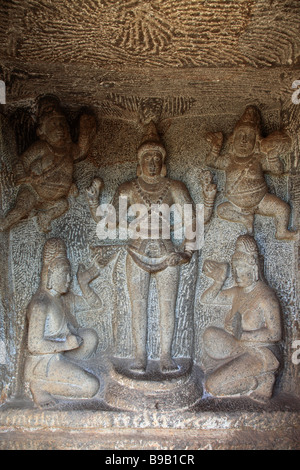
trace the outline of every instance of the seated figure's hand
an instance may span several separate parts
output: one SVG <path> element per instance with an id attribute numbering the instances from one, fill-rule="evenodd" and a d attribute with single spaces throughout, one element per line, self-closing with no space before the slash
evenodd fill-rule
<path id="1" fill-rule="evenodd" d="M 88 285 L 88 284 L 90 281 L 90 276 L 88 271 L 85 267 L 84 265 L 80 264 L 77 271 L 77 277 L 79 285 Z"/>
<path id="2" fill-rule="evenodd" d="M 93 280 L 97 277 L 99 276 L 99 269 L 97 265 L 97 260 L 94 260 L 94 264 L 90 267 L 88 269 L 82 264 L 79 265 L 77 272 L 77 279 L 80 286 L 86 286 Z"/>
<path id="3" fill-rule="evenodd" d="M 211 278 L 215 281 L 222 283 L 225 281 L 227 275 L 227 271 L 228 267 L 227 263 L 212 261 L 214 260 L 205 260 L 205 261 L 203 265 L 203 271 L 207 277 Z"/>
<path id="4" fill-rule="evenodd" d="M 66 339 L 66 345 L 68 350 L 76 349 L 82 345 L 83 341 L 83 339 L 77 335 L 70 334 Z"/>
<path id="5" fill-rule="evenodd" d="M 235 330 L 234 332 L 233 319 L 229 316 L 225 318 L 224 327 L 225 331 L 234 335 Z"/>

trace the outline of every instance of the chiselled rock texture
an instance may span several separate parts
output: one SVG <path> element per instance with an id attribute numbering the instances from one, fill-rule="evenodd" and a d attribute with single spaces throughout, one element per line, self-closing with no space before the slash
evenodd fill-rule
<path id="1" fill-rule="evenodd" d="M 300 7 L 299 0 L 97 0 L 71 1 L 3 0 L 0 7 L 0 78 L 6 85 L 6 104 L 0 104 L 0 449 L 70 449 L 225 449 L 299 449 L 300 382 L 297 346 L 300 339 L 299 317 L 300 141 L 300 52 L 299 29 Z M 145 210 L 135 237 L 120 238 L 117 231 L 106 240 L 100 237 L 104 212 L 96 212 L 99 205 L 111 204 L 118 217 L 120 197 Z M 172 222 L 172 241 L 161 236 L 166 214 L 155 205 L 190 204 L 192 217 L 183 226 L 195 230 L 196 209 L 202 205 L 204 242 L 196 247 L 194 238 L 174 240 L 176 224 Z M 150 233 L 143 224 L 157 215 L 159 234 Z M 127 212 L 126 222 L 132 222 L 133 212 Z"/>
<path id="2" fill-rule="evenodd" d="M 185 0 L 175 3 L 171 0 L 153 0 L 149 1 L 127 0 L 87 0 L 79 5 L 77 1 L 42 4 L 37 0 L 27 0 L 21 3 L 4 2 L 1 18 L 3 43 L 6 47 L 6 54 L 26 61 L 65 62 L 83 62 L 102 66 L 108 63 L 115 65 L 125 63 L 131 66 L 147 65 L 152 66 L 192 67 L 199 66 L 230 66 L 239 65 L 264 66 L 297 64 L 299 53 L 295 47 L 298 41 L 298 19 L 299 7 L 296 0 L 243 0 L 222 2 L 222 0 Z M 55 41 L 48 42 L 51 35 L 55 35 Z"/>

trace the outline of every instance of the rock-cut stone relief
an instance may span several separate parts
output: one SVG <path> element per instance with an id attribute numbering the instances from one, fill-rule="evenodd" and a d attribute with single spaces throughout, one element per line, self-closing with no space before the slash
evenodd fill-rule
<path id="1" fill-rule="evenodd" d="M 123 183 L 117 190 L 113 199 L 113 206 L 117 208 L 119 199 L 126 200 L 127 208 L 136 204 L 145 206 L 145 212 L 139 222 L 141 230 L 138 237 L 129 239 L 127 246 L 126 276 L 132 314 L 132 330 L 134 349 L 134 359 L 130 368 L 143 374 L 147 367 L 147 313 L 150 281 L 151 277 L 155 277 L 157 289 L 160 314 L 160 367 L 162 373 L 179 369 L 172 356 L 172 345 L 175 323 L 175 310 L 178 293 L 178 287 L 180 276 L 180 265 L 190 262 L 194 249 L 193 240 L 185 239 L 181 246 L 176 247 L 170 238 L 164 238 L 162 228 L 165 222 L 163 213 L 157 210 L 159 234 L 153 236 L 150 230 L 154 209 L 166 204 L 169 208 L 175 203 L 182 211 L 185 204 L 195 208 L 187 187 L 181 182 L 166 178 L 166 166 L 165 162 L 166 150 L 159 137 L 154 124 L 150 122 L 141 144 L 138 149 L 138 157 L 137 178 L 131 181 Z M 216 191 L 216 185 L 212 184 L 210 171 L 204 179 L 204 221 L 206 222 L 211 218 Z M 103 183 L 97 178 L 87 192 L 90 209 L 95 221 L 101 220 L 97 214 L 97 208 L 99 204 L 99 193 Z M 195 226 L 195 210 L 190 223 L 194 232 Z"/>
<path id="2" fill-rule="evenodd" d="M 25 377 L 37 407 L 49 407 L 68 399 L 90 399 L 95 397 L 104 383 L 102 400 L 109 405 L 131 410 L 159 405 L 174 408 L 190 405 L 201 399 L 203 372 L 192 355 L 174 354 L 174 347 L 180 331 L 176 307 L 183 318 L 185 314 L 193 328 L 194 303 L 189 302 L 184 315 L 182 305 L 186 298 L 195 296 L 196 268 L 191 269 L 200 248 L 196 244 L 197 209 L 185 183 L 167 177 L 166 150 L 154 123 L 149 121 L 137 153 L 137 177 L 120 185 L 115 192 L 110 207 L 115 209 L 105 215 L 106 227 L 121 224 L 120 207 L 126 208 L 127 238 L 116 244 L 116 239 L 90 248 L 94 258 L 88 269 L 79 263 L 77 281 L 84 300 L 96 312 L 103 307 L 102 301 L 91 284 L 117 253 L 123 253 L 117 269 L 121 269 L 128 299 L 126 318 L 132 339 L 132 353 L 123 355 L 113 349 L 97 353 L 99 332 L 87 327 L 81 329 L 68 306 L 71 271 L 65 243 L 57 238 L 49 238 L 44 246 L 40 285 L 28 306 L 28 351 L 25 368 Z M 264 173 L 283 174 L 283 165 L 279 157 L 283 148 L 289 146 L 290 140 L 283 130 L 264 138 L 260 134 L 260 117 L 257 109 L 249 106 L 237 124 L 230 140 L 230 153 L 222 156 L 223 134 L 208 134 L 212 149 L 206 161 L 207 165 L 226 171 L 226 200 L 217 207 L 218 216 L 228 221 L 242 223 L 249 234 L 238 236 L 231 264 L 235 287 L 224 289 L 228 268 L 227 263 L 205 260 L 202 272 L 214 282 L 202 295 L 201 303 L 213 305 L 215 301 L 232 306 L 223 328 L 211 326 L 203 332 L 203 347 L 211 363 L 205 378 L 205 390 L 213 396 L 220 397 L 246 396 L 263 403 L 272 397 L 276 376 L 281 364 L 281 317 L 278 299 L 263 277 L 258 248 L 253 236 L 255 214 L 275 217 L 276 238 L 280 240 L 296 240 L 299 233 L 289 230 L 290 206 L 269 192 Z M 38 139 L 21 157 L 16 169 L 16 180 L 20 186 L 15 206 L 0 222 L 0 230 L 6 230 L 23 220 L 36 214 L 41 232 L 50 232 L 52 221 L 68 211 L 68 195 L 79 193 L 73 181 L 73 164 L 86 158 L 95 130 L 95 119 L 89 115 L 81 116 L 78 143 L 72 142 L 66 118 L 57 100 L 46 98 L 39 103 Z M 203 221 L 206 225 L 212 217 L 217 190 L 210 171 L 203 171 L 201 181 L 203 193 Z M 98 225 L 103 222 L 103 213 L 99 212 L 100 196 L 105 184 L 101 178 L 95 178 L 86 193 L 91 216 Z M 184 229 L 180 243 L 174 242 L 174 234 L 179 225 Z M 179 212 L 180 223 L 170 218 L 170 210 L 173 206 Z M 157 334 L 155 355 L 149 352 L 154 330 Z M 114 317 L 116 308 L 115 303 L 107 317 L 115 331 Z M 158 313 L 155 329 L 149 319 L 156 308 Z M 191 218 L 185 218 L 185 206 L 191 207 Z M 92 356 L 97 367 L 90 366 Z M 85 324 L 89 325 L 88 309 Z M 191 270 L 190 278 L 185 270 Z M 155 383 L 160 382 L 157 392 Z"/>
<path id="3" fill-rule="evenodd" d="M 220 154 L 223 142 L 223 136 L 221 132 L 207 135 L 207 139 L 212 145 L 211 151 L 206 160 L 207 165 L 222 170 L 226 171 L 226 181 L 225 196 L 229 200 L 218 205 L 217 210 L 219 217 L 226 220 L 243 224 L 246 228 L 249 234 L 253 234 L 253 227 L 255 214 L 274 217 L 276 226 L 276 238 L 280 240 L 297 240 L 299 236 L 298 231 L 292 231 L 288 229 L 291 211 L 290 206 L 275 195 L 269 193 L 264 173 L 269 173 L 275 175 L 282 175 L 285 169 L 279 157 L 284 149 L 290 146 L 290 137 L 283 131 L 277 131 L 265 138 L 261 136 L 259 111 L 254 106 L 248 106 L 237 124 L 230 139 L 231 148 L 227 154 Z"/>
<path id="4" fill-rule="evenodd" d="M 72 398 L 91 398 L 96 394 L 99 388 L 99 380 L 84 368 L 82 362 L 90 358 L 95 354 L 98 343 L 97 333 L 92 328 L 80 328 L 76 320 L 67 309 L 64 298 L 68 293 L 71 279 L 70 275 L 71 271 L 64 242 L 60 239 L 50 238 L 44 245 L 42 269 L 40 286 L 30 302 L 27 310 L 28 328 L 28 354 L 25 366 L 25 377 L 28 383 L 35 402 L 39 407 L 48 407 L 58 403 L 59 399 Z M 88 291 L 89 278 L 85 281 L 81 276 L 81 285 L 85 284 L 84 291 Z"/>
<path id="5" fill-rule="evenodd" d="M 0 222 L 0 231 L 9 229 L 23 219 L 36 215 L 39 227 L 44 232 L 49 232 L 51 228 L 51 222 L 65 213 L 68 209 L 68 195 L 78 196 L 78 191 L 73 179 L 74 164 L 85 159 L 96 130 L 96 122 L 93 116 L 85 114 L 81 116 L 78 142 L 74 143 L 71 139 L 70 130 L 65 116 L 57 99 L 46 97 L 39 102 L 37 135 L 39 139 L 26 150 L 20 157 L 15 169 L 15 180 L 19 188 L 15 205 Z"/>
<path id="6" fill-rule="evenodd" d="M 212 326 L 206 329 L 203 335 L 204 348 L 209 357 L 214 360 L 215 368 L 207 374 L 205 385 L 207 391 L 215 396 L 225 396 L 248 395 L 255 400 L 264 402 L 271 398 L 277 370 L 280 365 L 280 342 L 282 338 L 280 306 L 275 294 L 264 280 L 259 261 L 259 252 L 254 238 L 249 235 L 241 235 L 237 240 L 234 253 L 231 262 L 235 286 L 227 289 L 223 288 L 227 275 L 228 264 L 209 260 L 204 261 L 203 271 L 209 278 L 213 279 L 213 283 L 203 294 L 201 300 L 204 304 L 218 302 L 231 304 L 231 309 L 225 319 L 224 328 Z"/>

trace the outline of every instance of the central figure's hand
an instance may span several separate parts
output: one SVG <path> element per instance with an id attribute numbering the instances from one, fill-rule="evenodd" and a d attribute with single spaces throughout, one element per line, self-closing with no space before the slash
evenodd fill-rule
<path id="1" fill-rule="evenodd" d="M 175 266 L 187 263 L 190 261 L 192 254 L 193 253 L 187 252 L 177 252 L 171 254 L 168 259 L 168 265 L 171 266 Z"/>
<path id="2" fill-rule="evenodd" d="M 86 188 L 86 193 L 89 201 L 92 202 L 98 201 L 98 200 L 100 193 L 104 186 L 104 183 L 102 179 L 100 178 L 95 178 L 91 185 L 87 190 Z"/>
<path id="3" fill-rule="evenodd" d="M 206 185 L 203 185 L 203 190 L 204 198 L 208 200 L 214 200 L 215 197 L 217 192 L 217 188 L 216 184 L 210 183 Z"/>

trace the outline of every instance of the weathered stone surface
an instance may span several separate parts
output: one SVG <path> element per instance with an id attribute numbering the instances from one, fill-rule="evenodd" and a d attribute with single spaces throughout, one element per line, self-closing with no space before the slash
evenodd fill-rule
<path id="1" fill-rule="evenodd" d="M 175 4 L 172 0 L 133 1 L 129 0 L 87 0 L 80 4 L 74 1 L 55 4 L 48 2 L 41 3 L 37 0 L 27 0 L 23 2 L 6 3 L 1 12 L 3 54 L 26 61 L 34 61 L 95 64 L 102 67 L 108 64 L 115 66 L 165 66 L 179 67 L 245 65 L 262 67 L 284 65 L 297 65 L 299 58 L 299 44 L 298 27 L 299 3 L 295 0 L 247 0 L 229 1 L 225 3 L 221 0 L 184 0 Z"/>
<path id="2" fill-rule="evenodd" d="M 190 413 L 165 413 L 161 412 L 125 413 L 113 413 L 105 411 L 78 411 L 74 412 L 62 411 L 58 413 L 52 411 L 14 410 L 1 412 L 0 431 L 0 448 L 14 450 L 28 449 L 37 450 L 57 450 L 61 449 L 72 450 L 135 450 L 238 450 L 299 450 L 299 416 L 296 411 L 250 412 L 244 404 L 241 411 L 209 412 L 203 410 L 200 414 Z"/>
<path id="3" fill-rule="evenodd" d="M 292 360 L 295 341 L 299 341 L 299 241 L 276 240 L 274 218 L 256 214 L 253 229 L 266 284 L 275 292 L 281 309 L 283 338 L 282 345 L 283 362 L 277 374 L 272 399 L 263 405 L 246 397 L 214 398 L 206 394 L 205 377 L 216 365 L 206 354 L 203 335 L 208 328 L 224 328 L 224 319 L 230 307 L 217 302 L 205 304 L 200 300 L 210 284 L 203 270 L 205 259 L 230 264 L 238 238 L 247 232 L 246 226 L 218 216 L 217 207 L 227 202 L 226 175 L 217 168 L 212 170 L 212 182 L 218 190 L 210 222 L 206 225 L 204 248 L 181 267 L 171 355 L 176 364 L 184 364 L 199 380 L 165 376 L 159 371 L 160 345 L 158 295 L 154 280 L 149 283 L 147 349 L 149 367 L 142 381 L 127 367 L 133 357 L 134 344 L 130 298 L 127 287 L 125 247 L 103 248 L 96 234 L 96 223 L 91 217 L 86 191 L 97 178 L 104 182 L 99 201 L 110 202 L 117 188 L 136 177 L 137 151 L 144 134 L 145 124 L 155 122 L 166 152 L 167 178 L 184 183 L 195 204 L 204 202 L 203 182 L 210 150 L 207 133 L 224 135 L 223 154 L 228 151 L 228 139 L 247 106 L 257 107 L 261 114 L 262 139 L 285 129 L 290 139 L 290 147 L 280 150 L 277 156 L 282 166 L 281 175 L 264 174 L 269 193 L 292 207 L 288 228 L 290 232 L 300 228 L 299 153 L 300 106 L 292 102 L 293 83 L 300 79 L 299 0 L 179 1 L 164 0 L 138 1 L 86 0 L 82 2 L 2 1 L 0 9 L 0 78 L 6 82 L 6 105 L 0 105 L 1 219 L 6 217 L 16 204 L 18 189 L 14 168 L 21 155 L 38 142 L 38 106 L 41 97 L 50 94 L 59 99 L 62 113 L 68 122 L 72 144 L 80 144 L 80 114 L 95 115 L 98 133 L 92 138 L 84 161 L 73 164 L 72 176 L 79 195 L 67 195 L 68 209 L 52 219 L 49 233 L 42 232 L 35 213 L 0 234 L 1 261 L 0 272 L 1 297 L 0 310 L 0 449 L 24 449 L 299 449 L 299 366 Z M 70 311 L 83 328 L 92 328 L 100 339 L 96 356 L 88 362 L 88 371 L 100 379 L 100 388 L 93 398 L 65 399 L 52 410 L 39 410 L 34 407 L 29 384 L 23 378 L 28 331 L 26 308 L 40 284 L 43 245 L 50 238 L 59 238 L 65 243 L 72 272 Z M 90 287 L 102 304 L 90 305 L 84 301 L 82 288 Z M 230 274 L 224 287 L 231 287 L 234 278 Z M 100 265 L 95 275 L 95 259 Z M 150 377 L 155 370 L 157 383 Z"/>

